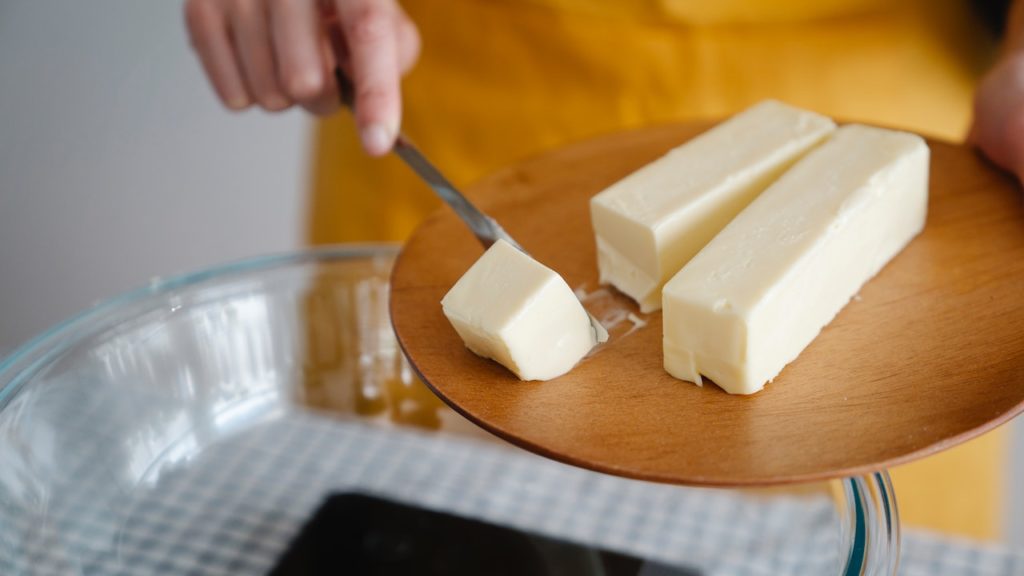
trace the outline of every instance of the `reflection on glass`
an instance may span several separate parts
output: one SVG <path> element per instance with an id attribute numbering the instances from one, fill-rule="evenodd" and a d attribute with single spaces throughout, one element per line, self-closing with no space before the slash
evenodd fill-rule
<path id="1" fill-rule="evenodd" d="M 435 430 L 442 427 L 443 422 L 453 422 L 455 426 L 467 432 L 473 428 L 464 425 L 416 376 L 397 344 L 388 315 L 388 291 L 389 261 L 375 260 L 339 269 L 332 267 L 320 268 L 306 296 L 307 354 L 303 377 L 303 401 L 311 406 L 332 412 L 353 413 L 385 422 Z"/>

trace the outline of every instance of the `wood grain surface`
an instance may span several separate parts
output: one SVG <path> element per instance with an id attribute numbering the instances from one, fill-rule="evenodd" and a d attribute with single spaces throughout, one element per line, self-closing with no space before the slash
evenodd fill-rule
<path id="1" fill-rule="evenodd" d="M 1024 210 L 1020 188 L 964 146 L 932 141 L 930 215 L 924 232 L 863 288 L 818 338 L 763 391 L 753 396 L 731 396 L 714 386 L 700 387 L 671 378 L 662 368 L 661 314 L 643 316 L 648 325 L 627 333 L 625 323 L 612 330 L 612 340 L 568 374 L 548 382 L 521 382 L 502 366 L 469 353 L 442 313 L 440 299 L 483 251 L 464 226 L 446 209 L 435 214 L 418 229 L 399 257 L 392 275 L 391 312 L 399 342 L 424 380 L 447 404 L 489 431 L 529 450 L 578 466 L 633 478 L 692 485 L 743 486 L 794 483 L 862 473 L 913 460 L 962 442 L 1004 422 L 1024 409 Z M 595 249 L 588 211 L 588 198 L 608 185 L 706 128 L 706 123 L 653 128 L 586 141 L 502 170 L 467 191 L 540 261 L 557 270 L 573 288 L 598 289 Z M 587 305 L 599 317 L 617 311 L 638 311 L 628 298 L 613 292 Z"/>

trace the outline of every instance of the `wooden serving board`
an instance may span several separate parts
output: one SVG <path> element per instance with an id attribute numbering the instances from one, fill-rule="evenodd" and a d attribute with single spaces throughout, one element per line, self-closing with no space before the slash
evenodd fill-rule
<path id="1" fill-rule="evenodd" d="M 955 445 L 1007 421 L 1024 409 L 1024 210 L 1020 188 L 966 147 L 931 140 L 931 199 L 925 231 L 863 288 L 818 338 L 763 391 L 749 397 L 731 396 L 714 386 L 700 387 L 671 378 L 662 368 L 661 313 L 646 315 L 647 325 L 626 334 L 623 328 L 613 330 L 611 341 L 568 374 L 548 382 L 521 382 L 499 365 L 469 353 L 447 321 L 438 302 L 483 250 L 450 210 L 437 212 L 420 227 L 399 256 L 392 276 L 391 315 L 400 344 L 425 382 L 454 409 L 505 440 L 558 460 L 607 473 L 670 483 L 724 486 L 785 484 L 863 473 L 906 462 Z M 468 192 L 540 261 L 562 274 L 570 286 L 597 290 L 596 254 L 587 203 L 593 194 L 706 128 L 708 124 L 684 124 L 642 130 L 580 143 L 503 170 L 472 187 Z M 627 297 L 614 293 L 590 310 L 600 317 L 611 308 L 637 312 Z"/>

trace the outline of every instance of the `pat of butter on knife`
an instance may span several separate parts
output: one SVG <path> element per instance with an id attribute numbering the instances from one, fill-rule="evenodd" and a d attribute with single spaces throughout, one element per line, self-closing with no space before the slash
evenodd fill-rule
<path id="1" fill-rule="evenodd" d="M 663 294 L 664 365 L 673 377 L 701 384 L 703 375 L 731 394 L 757 393 L 804 350 L 851 298 L 923 229 L 927 213 L 929 152 L 926 143 L 917 135 L 851 124 L 838 129 L 828 141 L 802 159 L 736 217 L 665 286 Z"/>
<path id="2" fill-rule="evenodd" d="M 456 283 L 442 300 L 443 312 L 469 349 L 480 356 L 492 359 L 505 366 L 523 380 L 549 380 L 569 372 L 597 343 L 595 332 L 588 315 L 576 295 L 561 276 L 503 240 L 499 240 L 490 247 Z"/>
<path id="3" fill-rule="evenodd" d="M 835 129 L 835 123 L 826 117 L 770 100 L 753 106 L 671 151 L 594 196 L 590 206 L 597 247 L 600 282 L 611 284 L 637 302 L 642 312 L 653 312 L 661 307 L 662 286 L 717 233 L 787 168 Z"/>

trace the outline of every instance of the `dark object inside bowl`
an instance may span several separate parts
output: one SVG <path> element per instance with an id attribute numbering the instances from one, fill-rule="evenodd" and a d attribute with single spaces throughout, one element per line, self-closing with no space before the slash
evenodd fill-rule
<path id="1" fill-rule="evenodd" d="M 570 574 L 616 576 L 697 576 L 696 572 L 654 564 L 635 557 L 561 541 L 496 525 L 360 494 L 340 494 L 329 497 L 304 527 L 270 574 L 274 576 L 325 575 L 329 574 L 378 575 L 522 575 Z"/>

